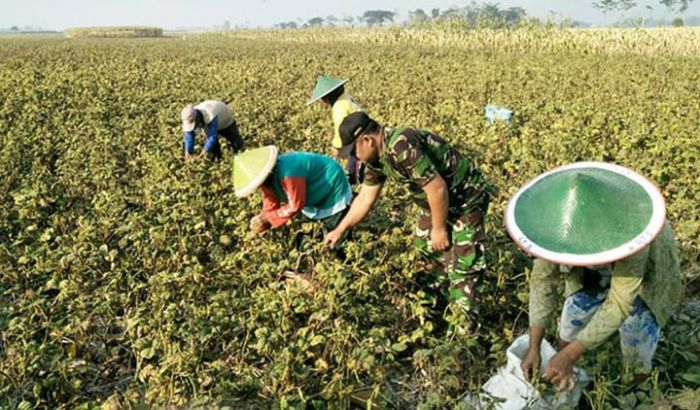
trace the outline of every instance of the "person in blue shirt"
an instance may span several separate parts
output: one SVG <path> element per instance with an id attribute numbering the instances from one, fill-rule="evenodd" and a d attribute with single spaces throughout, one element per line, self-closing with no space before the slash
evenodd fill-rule
<path id="1" fill-rule="evenodd" d="M 193 154 L 195 142 L 195 133 L 199 130 L 205 130 L 206 136 L 199 158 L 209 156 L 215 160 L 219 160 L 222 155 L 219 136 L 223 136 L 227 140 L 229 145 L 235 153 L 243 150 L 244 144 L 231 110 L 226 103 L 214 100 L 208 100 L 196 105 L 188 105 L 183 109 L 181 116 L 183 123 L 185 160 L 189 159 Z"/>

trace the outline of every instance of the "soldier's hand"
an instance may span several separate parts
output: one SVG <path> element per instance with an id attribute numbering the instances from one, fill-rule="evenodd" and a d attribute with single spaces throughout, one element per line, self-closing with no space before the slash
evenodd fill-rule
<path id="1" fill-rule="evenodd" d="M 325 238 L 324 242 L 329 249 L 334 249 L 335 247 L 342 238 L 344 234 L 344 230 L 339 229 L 341 228 L 336 228 L 336 229 L 328 233 Z"/>
<path id="2" fill-rule="evenodd" d="M 433 251 L 437 252 L 441 252 L 449 248 L 450 244 L 449 234 L 446 229 L 431 229 L 431 247 Z"/>

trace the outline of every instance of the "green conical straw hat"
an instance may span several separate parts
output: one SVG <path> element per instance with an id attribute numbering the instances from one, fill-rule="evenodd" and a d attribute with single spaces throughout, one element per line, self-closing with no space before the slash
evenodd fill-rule
<path id="1" fill-rule="evenodd" d="M 278 152 L 277 146 L 267 146 L 242 152 L 234 157 L 233 166 L 233 181 L 236 196 L 240 198 L 248 196 L 263 184 L 276 164 Z"/>
<path id="2" fill-rule="evenodd" d="M 331 92 L 347 82 L 347 79 L 343 80 L 337 79 L 332 77 L 324 76 L 319 76 L 315 87 L 312 93 L 311 98 L 306 104 L 309 105 L 320 99 Z"/>
<path id="3" fill-rule="evenodd" d="M 622 259 L 639 251 L 656 237 L 663 227 L 666 211 L 664 198 L 658 188 L 646 178 L 627 168 L 618 165 L 596 162 L 580 162 L 554 169 L 537 177 L 523 186 L 510 200 L 506 210 L 505 221 L 508 232 L 517 245 L 529 254 L 555 263 L 573 266 L 589 266 L 606 264 Z"/>

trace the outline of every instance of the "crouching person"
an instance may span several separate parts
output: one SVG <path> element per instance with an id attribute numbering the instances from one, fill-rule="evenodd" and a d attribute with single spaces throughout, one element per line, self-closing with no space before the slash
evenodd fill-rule
<path id="1" fill-rule="evenodd" d="M 196 105 L 187 105 L 181 113 L 184 135 L 184 154 L 186 160 L 192 157 L 195 145 L 195 134 L 199 131 L 205 131 L 206 137 L 199 158 L 209 157 L 214 160 L 221 160 L 222 154 L 219 136 L 224 137 L 235 154 L 244 149 L 244 143 L 239 131 L 231 109 L 225 102 L 213 100 L 208 100 Z"/>
<path id="2" fill-rule="evenodd" d="M 279 228 L 300 214 L 309 219 L 322 221 L 328 231 L 334 229 L 347 211 L 352 200 L 352 190 L 341 166 L 331 158 L 323 155 L 304 152 L 295 152 L 279 154 L 276 146 L 268 146 L 240 153 L 234 159 L 234 185 L 236 197 L 246 197 L 260 188 L 263 199 L 263 208 L 260 214 L 252 218 L 249 226 L 254 232 L 261 233 L 269 229 Z"/>
<path id="3" fill-rule="evenodd" d="M 560 296 L 558 283 L 562 276 L 565 281 L 565 303 L 559 319 L 559 334 L 560 350 L 548 364 L 543 377 L 563 390 L 573 387 L 573 366 L 586 351 L 595 349 L 617 331 L 625 365 L 633 373 L 644 374 L 651 369 L 653 356 L 658 344 L 661 329 L 681 295 L 682 283 L 677 244 L 666 215 L 664 198 L 655 185 L 637 173 L 618 165 L 593 162 L 582 162 L 561 167 L 541 175 L 528 183 L 510 200 L 506 213 L 506 226 L 513 240 L 525 251 L 535 257 L 529 285 L 530 349 L 521 367 L 528 378 L 540 368 L 540 343 L 554 315 Z"/>

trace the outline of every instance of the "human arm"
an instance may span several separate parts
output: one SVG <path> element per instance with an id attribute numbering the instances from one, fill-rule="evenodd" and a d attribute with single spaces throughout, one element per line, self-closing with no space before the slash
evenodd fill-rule
<path id="1" fill-rule="evenodd" d="M 541 359 L 540 348 L 545 332 L 545 328 L 537 326 L 531 326 L 529 329 L 529 339 L 530 345 L 527 353 L 521 364 L 521 368 L 526 379 L 530 381 L 533 376 L 540 371 Z"/>
<path id="2" fill-rule="evenodd" d="M 593 349 L 601 344 L 618 330 L 622 323 L 632 312 L 634 308 L 634 302 L 641 290 L 648 253 L 648 247 L 640 252 L 616 263 L 614 267 L 610 288 L 605 300 L 594 314 L 586 325 L 578 334 L 575 340 L 570 343 L 552 358 L 548 364 L 544 377 L 557 386 L 559 391 L 571 388 L 573 384 L 573 366 L 588 349 Z"/>
<path id="3" fill-rule="evenodd" d="M 268 221 L 272 228 L 277 228 L 283 225 L 301 212 L 306 203 L 306 179 L 301 177 L 287 177 L 281 180 L 282 187 L 287 197 L 287 203 L 283 205 L 279 204 L 279 199 L 273 200 L 269 199 L 266 206 L 264 201 L 263 213 L 264 217 Z M 263 186 L 263 193 L 264 197 L 267 195 L 277 197 L 269 188 Z"/>
<path id="4" fill-rule="evenodd" d="M 265 186 L 261 187 L 263 203 L 263 208 L 260 214 L 253 217 L 250 222 L 250 229 L 257 233 L 262 233 L 271 227 L 270 223 L 266 216 L 266 213 L 271 212 L 280 208 L 280 203 L 279 199 L 271 189 Z"/>
<path id="5" fill-rule="evenodd" d="M 529 348 L 521 367 L 526 378 L 531 378 L 534 374 L 540 370 L 541 359 L 540 352 L 540 346 L 545 334 L 545 330 L 549 325 L 554 315 L 558 299 L 557 284 L 557 278 L 560 273 L 559 266 L 538 258 L 534 260 L 530 278 L 529 304 L 530 340 Z"/>
<path id="6" fill-rule="evenodd" d="M 346 231 L 360 222 L 367 216 L 379 197 L 383 184 L 369 185 L 364 183 L 356 199 L 353 201 L 347 214 L 335 229 L 327 234 L 324 242 L 332 249 L 344 235 Z"/>
<path id="7" fill-rule="evenodd" d="M 432 229 L 431 230 L 431 244 L 433 251 L 442 251 L 446 249 L 450 246 L 450 240 L 446 225 L 449 205 L 449 200 L 446 183 L 440 174 L 435 174 L 433 178 L 427 184 L 423 186 L 423 190 L 426 194 L 431 214 Z"/>
<path id="8" fill-rule="evenodd" d="M 184 149 L 185 159 L 188 159 L 193 152 L 194 148 L 195 140 L 195 135 L 194 131 L 186 131 L 183 136 L 184 142 Z"/>
<path id="9" fill-rule="evenodd" d="M 612 335 L 616 333 L 623 322 L 633 311 L 635 299 L 641 292 L 649 248 L 647 247 L 636 254 L 615 263 L 609 290 L 606 298 L 583 329 L 579 333 L 576 338 L 589 349 L 597 347 Z"/>
<path id="10" fill-rule="evenodd" d="M 211 151 L 218 141 L 219 136 L 218 131 L 219 117 L 215 116 L 207 125 L 207 135 L 205 140 L 205 144 L 202 150 L 202 155 L 205 155 Z"/>
<path id="11" fill-rule="evenodd" d="M 571 390 L 575 385 L 573 370 L 574 365 L 586 351 L 586 346 L 577 340 L 567 345 L 564 349 L 559 352 L 548 362 L 547 367 L 542 377 L 557 386 L 557 391 Z"/>

